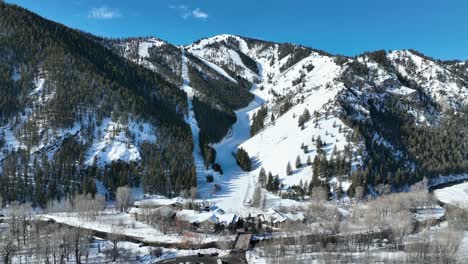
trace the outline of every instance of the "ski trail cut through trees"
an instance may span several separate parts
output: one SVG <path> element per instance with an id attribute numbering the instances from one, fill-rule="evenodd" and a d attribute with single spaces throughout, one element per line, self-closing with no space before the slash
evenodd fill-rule
<path id="1" fill-rule="evenodd" d="M 245 172 L 238 166 L 235 159 L 235 155 L 238 146 L 250 138 L 250 113 L 257 110 L 265 101 L 256 95 L 254 99 L 247 107 L 235 111 L 237 119 L 236 123 L 231 127 L 230 135 L 226 136 L 222 141 L 214 145 L 216 152 L 216 162 L 222 166 L 224 174 L 218 183 L 223 187 L 221 192 L 216 195 L 221 198 L 218 205 L 225 210 L 236 213 L 242 213 L 245 209 L 245 203 L 248 203 L 253 193 L 255 182 L 253 173 Z M 252 91 L 256 89 L 256 85 L 253 85 Z"/>
<path id="2" fill-rule="evenodd" d="M 197 190 L 199 195 L 202 197 L 204 196 L 200 194 L 206 193 L 210 190 L 204 190 L 210 187 L 206 184 L 205 173 L 204 160 L 202 156 L 200 147 L 199 142 L 199 135 L 200 131 L 197 120 L 196 120 L 192 102 L 194 94 L 194 89 L 189 85 L 190 81 L 188 71 L 188 62 L 187 58 L 185 54 L 185 50 L 182 50 L 182 75 L 183 83 L 181 88 L 187 95 L 188 109 L 188 113 L 185 117 L 185 122 L 189 125 L 191 129 L 194 146 L 193 151 L 193 155 L 195 163 L 196 170 L 197 184 Z"/>

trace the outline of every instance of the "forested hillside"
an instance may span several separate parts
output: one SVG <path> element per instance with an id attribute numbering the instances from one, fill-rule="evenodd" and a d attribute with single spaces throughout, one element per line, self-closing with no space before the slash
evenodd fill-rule
<path id="1" fill-rule="evenodd" d="M 144 189 L 149 192 L 158 192 L 172 195 L 195 185 L 193 159 L 189 159 L 193 144 L 189 130 L 183 119 L 182 113 L 186 106 L 185 94 L 160 74 L 130 62 L 100 45 L 81 32 L 42 18 L 20 7 L 0 3 L 0 66 L 1 70 L 0 109 L 1 124 L 0 129 L 2 153 L 0 158 L 2 162 L 1 193 L 5 201 L 16 200 L 30 200 L 42 206 L 49 200 L 76 193 L 96 193 L 95 179 L 101 180 L 112 193 L 118 186 L 143 184 Z M 149 140 L 138 137 L 144 129 L 150 135 Z M 125 146 L 136 153 L 120 153 Z M 93 147 L 100 152 L 93 153 Z"/>

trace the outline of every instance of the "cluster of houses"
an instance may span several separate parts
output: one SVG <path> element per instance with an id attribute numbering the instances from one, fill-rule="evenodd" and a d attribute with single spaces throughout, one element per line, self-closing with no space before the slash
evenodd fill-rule
<path id="1" fill-rule="evenodd" d="M 234 232 L 243 229 L 243 231 L 250 231 L 251 227 L 259 229 L 264 228 L 272 229 L 273 228 L 281 228 L 284 224 L 307 221 L 304 214 L 300 212 L 282 212 L 276 209 L 271 208 L 262 214 L 254 216 L 242 217 L 236 214 L 226 212 L 221 208 L 216 205 L 205 202 L 197 203 L 193 203 L 178 197 L 173 199 L 161 198 L 152 198 L 140 200 L 135 202 L 133 207 L 129 210 L 129 214 L 138 221 L 146 222 L 150 222 L 150 217 L 157 215 L 158 221 L 165 220 L 172 222 L 178 222 L 195 230 L 212 231 L 216 232 L 226 229 L 232 230 Z"/>
<path id="2" fill-rule="evenodd" d="M 250 230 L 250 227 L 279 228 L 284 224 L 295 222 L 304 222 L 305 218 L 304 214 L 300 212 L 291 212 L 285 213 L 275 209 L 271 208 L 262 214 L 254 216 L 242 217 L 233 213 L 228 213 L 216 205 L 204 202 L 198 203 L 192 203 L 181 198 L 167 199 L 146 199 L 135 202 L 133 207 L 129 210 L 129 214 L 138 221 L 148 221 L 148 217 L 157 214 L 160 219 L 170 221 L 177 221 L 185 226 L 189 226 L 194 230 L 202 230 L 208 232 L 217 232 L 226 229 L 236 232 L 239 228 L 245 231 Z"/>

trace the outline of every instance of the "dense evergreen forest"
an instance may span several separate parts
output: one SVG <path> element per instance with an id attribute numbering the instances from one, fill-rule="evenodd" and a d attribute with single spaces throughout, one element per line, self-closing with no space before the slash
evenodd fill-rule
<path id="1" fill-rule="evenodd" d="M 189 128 L 184 122 L 182 113 L 187 107 L 185 94 L 174 84 L 159 74 L 130 62 L 101 45 L 84 33 L 42 18 L 18 6 L 0 3 L 0 116 L 2 125 L 16 127 L 14 134 L 25 142 L 26 147 L 5 153 L 1 176 L 0 192 L 5 201 L 18 200 L 29 200 L 41 206 L 49 200 L 84 192 L 95 193 L 94 179 L 101 179 L 112 194 L 118 186 L 142 183 L 145 191 L 176 195 L 195 186 L 196 181 L 191 154 L 193 145 Z M 104 118 L 108 118 L 125 124 L 130 118 L 145 120 L 157 128 L 157 142 L 142 144 L 141 164 L 108 164 L 104 167 L 92 166 L 88 169 L 84 164 L 85 153 L 92 139 L 94 129 Z M 66 135 L 56 142 L 60 145 L 58 151 L 38 152 L 30 147 L 48 138 L 61 129 L 71 128 L 77 125 L 81 127 L 80 134 Z M 31 95 L 38 78 L 45 78 L 45 85 L 38 99 Z"/>

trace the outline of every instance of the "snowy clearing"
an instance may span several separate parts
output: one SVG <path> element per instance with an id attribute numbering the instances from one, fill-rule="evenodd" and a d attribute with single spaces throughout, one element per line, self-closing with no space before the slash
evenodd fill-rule
<path id="1" fill-rule="evenodd" d="M 449 187 L 446 187 L 441 189 L 435 190 L 435 194 L 438 200 L 439 200 L 444 203 L 453 205 L 457 205 L 458 204 L 464 206 L 468 206 L 468 182 L 464 182 L 466 183 L 457 184 Z"/>

